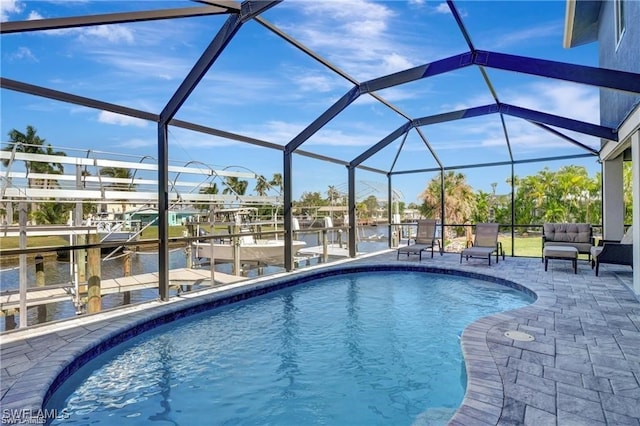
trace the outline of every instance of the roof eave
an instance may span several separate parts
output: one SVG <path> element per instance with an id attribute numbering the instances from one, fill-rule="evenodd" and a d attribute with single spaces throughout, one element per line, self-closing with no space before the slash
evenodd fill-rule
<path id="1" fill-rule="evenodd" d="M 565 27 L 563 42 L 564 48 L 570 48 L 597 41 L 598 35 L 598 24 L 601 6 L 601 1 L 585 0 L 566 0 Z"/>

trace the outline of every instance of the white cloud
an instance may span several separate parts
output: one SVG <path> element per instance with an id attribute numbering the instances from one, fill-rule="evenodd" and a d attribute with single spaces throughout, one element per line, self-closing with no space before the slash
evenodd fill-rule
<path id="1" fill-rule="evenodd" d="M 334 89 L 334 80 L 326 76 L 310 74 L 309 72 L 308 74 L 294 77 L 296 83 L 302 91 L 321 92 L 321 93 L 328 92 Z"/>
<path id="2" fill-rule="evenodd" d="M 108 49 L 95 49 L 87 52 L 98 63 L 112 67 L 122 73 L 129 75 L 143 75 L 150 76 L 164 80 L 172 80 L 178 78 L 184 78 L 192 65 L 184 58 L 166 56 L 149 51 L 142 55 L 137 51 L 112 50 Z"/>
<path id="3" fill-rule="evenodd" d="M 524 28 L 517 30 L 501 31 L 492 35 L 490 39 L 486 39 L 482 41 L 482 45 L 491 46 L 491 50 L 495 51 L 502 50 L 512 46 L 521 46 L 525 44 L 530 46 L 534 44 L 536 40 L 543 40 L 551 38 L 556 39 L 562 35 L 564 26 L 562 22 L 545 22 L 533 27 Z"/>
<path id="4" fill-rule="evenodd" d="M 27 19 L 28 20 L 38 20 L 43 19 L 43 16 L 38 13 L 39 12 L 34 11 L 30 11 L 28 16 Z"/>
<path id="5" fill-rule="evenodd" d="M 24 61 L 35 62 L 39 62 L 38 60 L 28 47 L 19 47 L 17 51 L 14 53 L 10 55 L 11 60 L 19 61 L 26 60 Z"/>
<path id="6" fill-rule="evenodd" d="M 306 45 L 360 80 L 365 80 L 381 75 L 389 74 L 413 66 L 408 47 L 394 40 L 395 35 L 391 26 L 396 13 L 381 2 L 355 1 L 299 2 L 293 3 L 308 20 L 303 19 L 285 23 L 279 23 L 279 26 L 288 31 Z"/>
<path id="7" fill-rule="evenodd" d="M 21 13 L 24 8 L 24 4 L 16 0 L 0 0 L 0 20 L 5 21 L 9 20 L 9 16 L 15 14 Z"/>
<path id="8" fill-rule="evenodd" d="M 81 39 L 94 38 L 101 40 L 105 40 L 111 43 L 116 44 L 123 43 L 130 44 L 134 44 L 134 35 L 130 29 L 121 25 L 101 25 L 94 27 L 90 27 L 84 30 L 81 34 Z"/>
<path id="9" fill-rule="evenodd" d="M 116 144 L 117 147 L 121 147 L 131 149 L 135 149 L 149 147 L 157 147 L 157 139 L 147 139 L 133 138 L 128 140 L 127 140 L 120 143 Z"/>
<path id="10" fill-rule="evenodd" d="M 443 14 L 447 14 L 451 13 L 449 8 L 447 4 L 444 2 L 442 3 L 441 3 L 437 6 L 434 9 L 435 12 Z"/>
<path id="11" fill-rule="evenodd" d="M 98 117 L 98 121 L 102 123 L 113 124 L 123 126 L 146 127 L 148 123 L 144 120 L 119 114 L 114 113 L 106 111 L 101 111 Z"/>
<path id="12" fill-rule="evenodd" d="M 596 124 L 599 122 L 599 89 L 571 83 L 559 82 L 541 82 L 529 85 L 525 88 L 519 87 L 517 92 L 506 93 L 505 99 L 509 99 L 509 103 L 518 106 Z"/>

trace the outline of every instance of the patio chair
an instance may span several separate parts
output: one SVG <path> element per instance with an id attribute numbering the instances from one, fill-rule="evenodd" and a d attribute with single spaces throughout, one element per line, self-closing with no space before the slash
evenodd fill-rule
<path id="1" fill-rule="evenodd" d="M 491 264 L 491 256 L 494 252 L 496 255 L 496 263 L 499 263 L 499 255 L 502 255 L 503 261 L 505 257 L 501 242 L 498 241 L 499 224 L 495 223 L 477 223 L 475 229 L 475 236 L 472 246 L 461 251 L 460 262 L 461 263 L 464 256 L 468 261 L 469 257 L 487 258 L 490 266 Z"/>
<path id="2" fill-rule="evenodd" d="M 439 239 L 436 238 L 436 220 L 432 219 L 423 219 L 417 221 L 417 226 L 416 237 L 413 239 L 415 244 L 411 244 L 411 237 L 409 240 L 407 246 L 404 246 L 397 249 L 397 258 L 398 260 L 401 253 L 406 253 L 407 257 L 411 254 L 418 254 L 421 262 L 422 252 L 431 249 L 431 257 L 433 258 L 434 247 L 437 246 L 440 253 L 442 256 L 442 251 Z"/>
<path id="3" fill-rule="evenodd" d="M 601 263 L 624 265 L 633 267 L 633 251 L 632 228 L 630 226 L 620 241 L 604 240 L 599 240 L 598 245 L 591 248 L 591 262 L 592 270 L 595 266 L 595 275 L 599 276 L 599 267 Z"/>

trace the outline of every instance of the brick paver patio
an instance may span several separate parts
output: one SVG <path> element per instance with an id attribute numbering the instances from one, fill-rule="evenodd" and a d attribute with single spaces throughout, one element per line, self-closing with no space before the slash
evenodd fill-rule
<path id="1" fill-rule="evenodd" d="M 471 259 L 460 264 L 460 255 L 448 254 L 431 258 L 425 255 L 420 263 L 417 256 L 396 260 L 395 250 L 343 263 L 354 265 L 405 265 L 430 267 L 492 276 L 525 286 L 537 294 L 539 300 L 527 307 L 481 319 L 467 328 L 461 337 L 468 375 L 467 391 L 463 403 L 449 423 L 455 425 L 516 424 L 539 425 L 640 425 L 640 303 L 625 283 L 631 283 L 632 269 L 623 266 L 603 265 L 599 277 L 595 277 L 588 263 L 580 260 L 576 276 L 570 262 L 551 261 L 547 273 L 539 258 L 510 258 L 488 267 L 486 259 Z M 1 399 L 3 415 L 9 410 L 39 410 L 56 378 L 68 376 L 70 361 L 92 357 L 97 343 L 115 337 L 118 342 L 141 331 L 123 332 L 134 326 L 149 328 L 155 318 L 180 315 L 181 311 L 217 297 L 211 289 L 198 294 L 192 293 L 165 303 L 154 302 L 100 314 L 27 330 L 5 333 L 0 344 L 1 378 Z M 504 335 L 507 331 L 525 333 L 534 340 L 519 340 Z M 215 290 L 226 295 L 239 293 L 238 284 Z M 264 286 L 265 279 L 256 279 L 245 284 L 254 289 Z"/>

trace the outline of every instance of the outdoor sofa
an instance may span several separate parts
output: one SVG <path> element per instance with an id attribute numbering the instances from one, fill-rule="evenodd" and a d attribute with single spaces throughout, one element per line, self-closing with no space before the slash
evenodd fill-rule
<path id="1" fill-rule="evenodd" d="M 543 223 L 542 248 L 542 259 L 544 262 L 544 250 L 545 246 L 560 246 L 573 247 L 578 250 L 578 254 L 587 254 L 590 261 L 591 257 L 591 247 L 594 246 L 593 231 L 591 224 L 583 223 Z"/>

